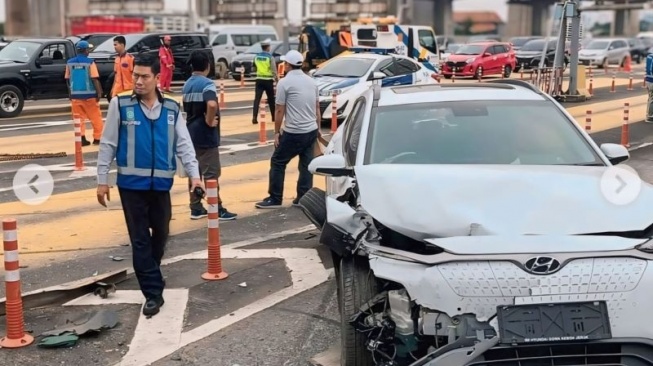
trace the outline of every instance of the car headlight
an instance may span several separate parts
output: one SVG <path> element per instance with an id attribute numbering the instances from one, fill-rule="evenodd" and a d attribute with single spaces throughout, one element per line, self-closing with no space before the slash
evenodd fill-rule
<path id="1" fill-rule="evenodd" d="M 467 62 L 465 63 L 470 64 L 474 62 L 476 58 L 470 58 L 465 61 Z"/>
<path id="2" fill-rule="evenodd" d="M 320 91 L 320 96 L 327 97 L 334 95 L 332 94 L 340 95 L 352 87 L 347 87 L 349 88 L 334 89 L 328 90 L 324 90 Z"/>

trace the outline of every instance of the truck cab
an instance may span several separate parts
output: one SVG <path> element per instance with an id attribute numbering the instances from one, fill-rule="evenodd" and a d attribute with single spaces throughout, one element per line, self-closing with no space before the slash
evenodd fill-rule
<path id="1" fill-rule="evenodd" d="M 432 28 L 428 26 L 389 24 L 351 24 L 352 51 L 381 49 L 385 50 L 389 49 L 393 49 L 394 53 L 415 59 L 429 69 L 437 72 L 440 61 L 440 52 L 436 40 L 436 35 Z"/>

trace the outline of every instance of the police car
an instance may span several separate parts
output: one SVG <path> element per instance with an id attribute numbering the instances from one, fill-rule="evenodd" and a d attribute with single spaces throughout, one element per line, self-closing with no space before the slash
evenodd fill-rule
<path id="1" fill-rule="evenodd" d="M 394 54 L 356 53 L 338 56 L 328 61 L 321 67 L 310 72 L 318 84 L 320 107 L 323 123 L 331 122 L 333 94 L 336 95 L 337 118 L 339 124 L 344 121 L 352 110 L 353 100 L 372 85 L 372 76 L 374 72 L 381 72 L 386 76 L 382 81 L 382 87 L 405 85 L 438 83 L 437 78 L 437 73 L 411 58 Z"/>

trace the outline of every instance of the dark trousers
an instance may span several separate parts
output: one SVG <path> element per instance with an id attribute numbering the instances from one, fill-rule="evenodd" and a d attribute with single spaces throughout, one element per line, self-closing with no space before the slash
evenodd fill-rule
<path id="1" fill-rule="evenodd" d="M 274 202 L 278 203 L 282 203 L 286 167 L 291 160 L 299 155 L 299 175 L 297 183 L 297 198 L 301 198 L 313 185 L 313 176 L 308 169 L 309 164 L 313 157 L 313 148 L 314 144 L 317 139 L 317 130 L 308 133 L 296 134 L 285 132 L 281 134 L 278 147 L 275 150 L 271 158 L 271 167 L 269 175 L 269 195 Z"/>
<path id="2" fill-rule="evenodd" d="M 139 191 L 119 188 L 120 197 L 131 243 L 134 270 L 142 292 L 146 299 L 151 299 L 161 297 L 164 289 L 163 278 L 160 267 L 169 233 L 169 225 L 171 218 L 171 200 L 169 191 Z"/>
<path id="3" fill-rule="evenodd" d="M 257 121 L 259 111 L 259 107 L 262 96 L 265 91 L 265 95 L 266 93 L 268 107 L 271 115 L 270 120 L 274 123 L 275 115 L 275 105 L 274 84 L 274 80 L 261 80 L 257 79 L 255 83 L 255 96 L 253 108 L 253 121 Z"/>
<path id="4" fill-rule="evenodd" d="M 211 148 L 201 148 L 195 147 L 196 155 L 199 165 L 200 179 L 206 180 L 218 180 L 221 174 L 221 168 L 219 147 Z M 199 210 L 203 208 L 200 197 L 196 196 L 194 192 L 190 192 L 190 206 L 191 210 Z M 222 201 L 218 192 L 218 200 L 219 208 L 222 208 Z M 189 177 L 188 183 L 189 191 L 192 185 L 192 181 Z"/>

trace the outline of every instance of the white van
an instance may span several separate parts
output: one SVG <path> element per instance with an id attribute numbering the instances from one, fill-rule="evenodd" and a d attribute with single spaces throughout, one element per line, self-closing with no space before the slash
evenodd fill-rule
<path id="1" fill-rule="evenodd" d="M 277 32 L 273 26 L 267 25 L 235 24 L 223 24 L 219 25 L 211 25 L 206 28 L 213 51 L 213 53 L 216 63 L 216 73 L 226 78 L 232 58 L 237 54 L 244 52 L 252 45 L 265 40 L 279 40 Z"/>

